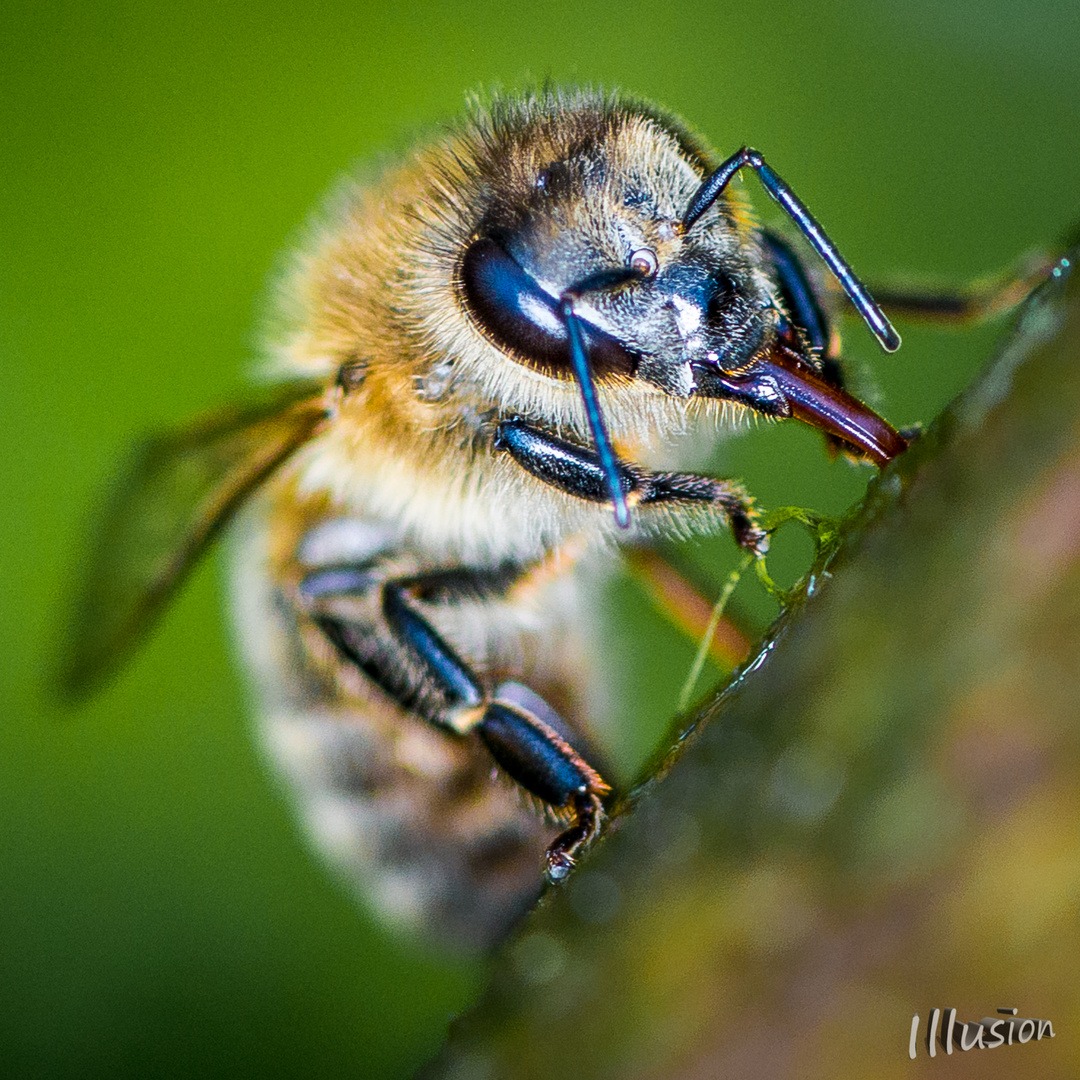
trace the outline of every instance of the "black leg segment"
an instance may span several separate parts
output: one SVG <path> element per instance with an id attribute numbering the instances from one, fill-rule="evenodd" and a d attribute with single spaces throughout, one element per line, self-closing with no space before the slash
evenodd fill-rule
<path id="1" fill-rule="evenodd" d="M 846 381 L 840 357 L 834 352 L 827 319 L 802 264 L 787 242 L 773 233 L 766 231 L 761 236 L 770 257 L 785 306 L 794 322 L 804 333 L 811 350 L 820 365 L 820 372 L 826 383 L 840 389 L 845 389 Z M 850 453 L 850 446 L 834 434 L 826 432 L 824 438 L 830 454 Z M 881 298 L 875 291 L 875 296 L 880 302 Z"/>
<path id="2" fill-rule="evenodd" d="M 827 321 L 801 263 L 788 244 L 773 233 L 766 231 L 761 236 L 775 271 L 782 298 L 790 316 L 804 332 L 811 350 L 820 357 L 824 354 L 828 346 L 829 336 Z"/>
<path id="3" fill-rule="evenodd" d="M 421 610 L 425 604 L 447 604 L 504 592 L 522 575 L 523 567 L 502 566 L 481 570 L 451 568 L 404 578 L 380 578 L 377 563 L 354 567 L 329 567 L 311 572 L 300 582 L 299 593 L 313 620 L 344 662 L 360 670 L 401 706 L 434 725 L 464 737 L 475 731 L 499 767 L 514 781 L 560 817 L 569 819 L 568 826 L 546 850 L 545 871 L 551 882 L 567 876 L 579 852 L 595 837 L 603 819 L 603 798 L 611 790 L 574 745 L 575 736 L 548 703 L 524 685 L 505 681 L 490 694 L 479 678 Z"/>
<path id="4" fill-rule="evenodd" d="M 730 482 L 690 474 L 656 473 L 616 460 L 616 474 L 629 504 L 639 506 L 667 504 L 706 504 L 716 507 L 726 519 L 738 544 L 757 553 L 765 551 L 765 533 L 758 528 L 750 501 L 741 488 Z M 576 497 L 593 502 L 607 502 L 608 494 L 605 471 L 596 452 L 561 439 L 518 418 L 499 423 L 494 445 L 510 454 L 519 465 L 545 483 Z"/>
<path id="5" fill-rule="evenodd" d="M 883 286 L 875 287 L 874 292 L 882 307 L 895 315 L 921 321 L 960 325 L 991 319 L 1015 308 L 1041 284 L 1054 269 L 1057 260 L 1044 256 L 1036 256 L 1027 260 L 1016 269 L 1008 272 L 993 280 L 958 290 L 924 290 Z"/>
<path id="6" fill-rule="evenodd" d="M 521 467 L 548 485 L 591 502 L 605 502 L 610 498 L 605 471 L 596 452 L 555 437 L 519 419 L 503 420 L 498 426 L 494 442 L 495 448 L 507 451 Z M 636 488 L 637 476 L 630 467 L 616 459 L 615 468 L 624 497 Z"/>
<path id="7" fill-rule="evenodd" d="M 451 707 L 475 707 L 483 701 L 483 690 L 467 666 L 421 614 L 409 603 L 405 589 L 399 582 L 388 582 L 383 589 L 383 612 L 389 626 L 397 638 L 423 664 Z"/>
<path id="8" fill-rule="evenodd" d="M 489 703 L 478 727 L 480 736 L 498 764 L 511 778 L 549 807 L 571 814 L 571 825 L 547 848 L 546 871 L 550 880 L 557 881 L 565 877 L 573 865 L 578 852 L 594 838 L 602 819 L 602 797 L 611 790 L 596 772 L 554 728 L 517 701 L 509 702 L 506 694 Z"/>

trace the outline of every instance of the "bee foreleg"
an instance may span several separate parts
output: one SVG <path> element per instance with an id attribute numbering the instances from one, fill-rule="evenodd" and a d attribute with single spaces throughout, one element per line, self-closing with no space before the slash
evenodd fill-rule
<path id="1" fill-rule="evenodd" d="M 675 503 L 683 506 L 706 505 L 720 510 L 725 518 L 737 544 L 758 556 L 764 555 L 768 548 L 768 533 L 759 526 L 757 515 L 750 498 L 740 486 L 734 482 L 686 473 L 642 473 L 642 491 L 639 502 L 643 507 Z"/>
<path id="2" fill-rule="evenodd" d="M 827 318 L 804 267 L 787 242 L 771 232 L 766 231 L 761 235 L 771 259 L 787 314 L 803 334 L 813 354 L 819 361 L 823 378 L 831 386 L 846 390 L 846 378 L 839 350 L 839 338 L 832 332 Z M 847 453 L 850 449 L 844 441 L 829 433 L 824 434 L 825 443 L 831 454 Z"/>
<path id="3" fill-rule="evenodd" d="M 679 503 L 686 505 L 708 503 L 722 512 L 738 544 L 757 554 L 763 554 L 767 547 L 767 534 L 758 527 L 751 500 L 739 486 L 731 482 L 688 474 L 655 473 L 619 460 L 617 467 L 629 504 L 639 506 Z M 495 446 L 508 452 L 520 466 L 542 481 L 566 493 L 594 502 L 607 502 L 610 498 L 597 452 L 551 435 L 519 419 L 501 421 L 497 430 Z"/>
<path id="4" fill-rule="evenodd" d="M 587 501 L 602 503 L 610 502 L 610 495 L 599 455 L 594 451 L 554 436 L 520 419 L 512 419 L 499 422 L 494 441 L 494 448 L 507 451 L 521 467 L 548 485 Z M 639 489 L 639 470 L 618 459 L 616 469 L 621 486 L 627 495 L 631 495 Z"/>
<path id="5" fill-rule="evenodd" d="M 773 265 L 782 298 L 788 315 L 805 334 L 808 345 L 815 354 L 825 358 L 830 342 L 830 333 L 828 323 L 815 291 L 802 264 L 786 241 L 769 231 L 763 231 L 762 240 Z"/>
<path id="6" fill-rule="evenodd" d="M 969 286 L 956 289 L 932 289 L 886 285 L 875 287 L 874 293 L 882 307 L 898 317 L 950 326 L 962 326 L 987 320 L 1012 310 L 1027 298 L 1051 273 L 1058 264 L 1058 260 L 1045 254 L 1035 254 L 1026 258 L 1016 267 L 988 280 L 978 281 Z"/>

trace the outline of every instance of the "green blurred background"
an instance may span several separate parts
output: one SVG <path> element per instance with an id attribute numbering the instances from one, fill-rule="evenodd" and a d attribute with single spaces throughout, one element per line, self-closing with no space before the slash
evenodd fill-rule
<path id="1" fill-rule="evenodd" d="M 0 727 L 0 1073 L 13 1076 L 406 1076 L 439 1045 L 449 1017 L 469 1005 L 485 977 L 482 964 L 433 956 L 368 921 L 311 859 L 251 745 L 244 688 L 231 659 L 217 564 L 206 564 L 122 679 L 74 715 L 53 704 L 47 687 L 67 598 L 99 496 L 132 439 L 242 394 L 267 274 L 333 178 L 366 154 L 404 149 L 426 129 L 458 113 L 468 90 L 549 77 L 623 87 L 679 111 L 723 152 L 752 141 L 799 191 L 864 277 L 967 281 L 1054 241 L 1080 214 L 1080 10 L 1074 2 L 836 3 L 820 14 L 799 3 L 460 5 L 85 4 L 33 5 L 6 0 L 0 12 L 0 334 L 3 621 Z M 930 418 L 971 375 L 994 341 L 994 327 L 956 334 L 905 327 L 905 349 L 883 358 L 860 326 L 847 335 L 858 386 L 897 425 Z M 835 513 L 859 495 L 866 474 L 827 460 L 812 432 L 774 426 L 722 444 L 711 467 L 742 478 L 766 508 L 793 503 Z M 651 622 L 641 595 L 622 584 L 607 599 L 626 636 L 612 664 L 641 721 L 610 735 L 612 756 L 625 777 L 643 757 L 672 706 L 694 647 Z M 735 556 L 721 541 L 695 557 L 713 561 L 719 583 Z M 768 607 L 744 584 L 738 600 L 750 621 L 766 618 Z M 805 555 L 792 540 L 776 561 L 781 573 Z"/>

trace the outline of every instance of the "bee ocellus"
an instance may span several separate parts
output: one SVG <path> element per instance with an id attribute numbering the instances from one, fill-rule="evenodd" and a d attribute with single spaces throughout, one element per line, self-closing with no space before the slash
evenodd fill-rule
<path id="1" fill-rule="evenodd" d="M 799 419 L 821 429 L 833 448 L 880 466 L 903 451 L 906 439 L 845 389 L 830 314 L 849 303 L 889 351 L 900 343 L 888 320 L 802 203 L 756 151 L 745 149 L 721 162 L 679 122 L 650 105 L 617 95 L 553 91 L 496 100 L 368 184 L 340 190 L 281 285 L 283 314 L 269 356 L 282 388 L 267 399 L 151 443 L 117 504 L 74 649 L 69 684 L 85 688 L 132 645 L 216 531 L 240 509 L 234 546 L 236 626 L 259 694 L 265 745 L 294 788 L 298 808 L 317 844 L 386 918 L 450 941 L 481 946 L 496 940 L 538 895 L 544 878 L 563 879 L 601 828 L 610 789 L 590 738 L 590 706 L 603 675 L 592 662 L 585 583 L 617 558 L 617 545 L 726 529 L 746 552 L 760 556 L 768 543 L 751 500 L 736 482 L 652 467 L 658 449 L 699 421 L 728 424 L 743 414 Z M 753 171 L 828 267 L 838 287 L 825 299 L 786 238 L 759 227 L 729 181 L 740 169 Z"/>

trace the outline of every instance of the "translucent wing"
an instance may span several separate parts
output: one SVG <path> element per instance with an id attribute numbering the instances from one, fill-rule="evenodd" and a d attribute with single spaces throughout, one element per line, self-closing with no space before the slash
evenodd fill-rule
<path id="1" fill-rule="evenodd" d="M 266 401 L 216 412 L 187 428 L 150 439 L 136 451 L 126 476 L 120 480 L 102 521 L 97 547 L 89 559 L 86 585 L 75 611 L 60 673 L 62 691 L 74 697 L 83 696 L 119 666 L 146 632 L 195 562 L 244 501 L 300 446 L 310 439 L 326 413 L 320 386 L 306 382 L 277 389 Z"/>

